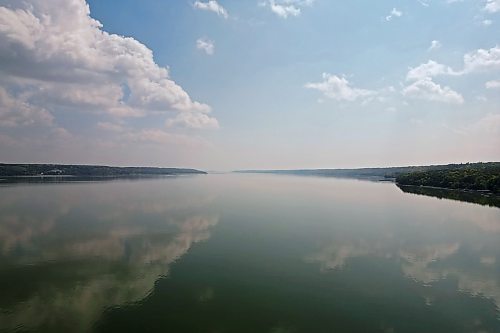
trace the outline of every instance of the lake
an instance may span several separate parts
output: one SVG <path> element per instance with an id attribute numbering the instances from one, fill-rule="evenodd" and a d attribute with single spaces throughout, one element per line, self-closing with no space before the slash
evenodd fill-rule
<path id="1" fill-rule="evenodd" d="M 500 332 L 500 208 L 403 192 L 393 183 L 331 178 L 273 175 L 224 174 L 143 179 L 81 182 L 6 184 L 0 185 L 0 332 L 243 332 L 289 333 L 308 332 Z"/>

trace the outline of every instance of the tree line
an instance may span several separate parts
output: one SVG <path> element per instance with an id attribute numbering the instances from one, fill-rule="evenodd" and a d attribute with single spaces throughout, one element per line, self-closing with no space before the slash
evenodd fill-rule
<path id="1" fill-rule="evenodd" d="M 500 194 L 500 163 L 495 162 L 489 163 L 479 163 L 457 164 L 446 166 L 438 169 L 413 172 L 400 174 L 396 176 L 396 182 L 401 185 L 427 186 L 443 188 L 467 190 L 490 192 L 496 194 Z"/>

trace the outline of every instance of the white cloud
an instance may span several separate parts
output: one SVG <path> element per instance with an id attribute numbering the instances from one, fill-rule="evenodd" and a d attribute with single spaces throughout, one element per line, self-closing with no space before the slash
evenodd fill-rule
<path id="1" fill-rule="evenodd" d="M 215 50 L 215 43 L 211 40 L 205 38 L 201 38 L 196 41 L 196 48 L 203 51 L 208 55 L 213 55 Z"/>
<path id="2" fill-rule="evenodd" d="M 403 89 L 403 95 L 412 98 L 440 102 L 455 104 L 463 104 L 464 101 L 463 96 L 458 93 L 447 86 L 443 87 L 437 83 L 433 82 L 432 78 L 428 77 L 424 77 L 419 79 Z"/>
<path id="3" fill-rule="evenodd" d="M 482 71 L 499 70 L 500 68 L 500 49 L 499 45 L 489 49 L 479 49 L 473 52 L 464 55 L 464 68 L 462 72 L 465 74 L 466 73 Z"/>
<path id="4" fill-rule="evenodd" d="M 429 48 L 428 49 L 429 51 L 441 48 L 442 44 L 438 41 L 437 40 L 433 40 L 432 42 L 431 40 L 431 44 Z"/>
<path id="5" fill-rule="evenodd" d="M 298 8 L 293 5 L 280 5 L 275 3 L 275 1 L 271 0 L 270 3 L 270 7 L 272 11 L 276 14 L 281 17 L 286 18 L 289 16 L 296 16 L 300 15 L 301 12 L 300 8 Z"/>
<path id="6" fill-rule="evenodd" d="M 301 8 L 307 6 L 311 6 L 315 0 L 270 0 L 266 2 L 261 2 L 259 5 L 263 7 L 270 7 L 271 11 L 280 17 L 284 18 L 288 18 L 290 16 L 299 16 L 301 13 Z"/>
<path id="7" fill-rule="evenodd" d="M 430 59 L 428 62 L 420 65 L 414 68 L 410 68 L 409 72 L 407 74 L 406 80 L 417 80 L 422 79 L 428 77 L 432 77 L 445 74 L 452 75 L 456 73 L 449 67 L 438 63 Z"/>
<path id="8" fill-rule="evenodd" d="M 211 0 L 207 2 L 197 1 L 194 4 L 194 8 L 213 12 L 220 16 L 221 16 L 227 19 L 229 16 L 227 10 L 216 1 L 215 0 Z"/>
<path id="9" fill-rule="evenodd" d="M 97 113 L 104 112 L 118 117 L 131 116 L 145 116 L 152 113 L 165 112 L 209 113 L 211 109 L 208 105 L 193 101 L 186 91 L 171 79 L 168 69 L 155 63 L 152 51 L 133 38 L 120 36 L 103 31 L 101 23 L 91 17 L 89 7 L 84 0 L 34 0 L 24 1 L 8 0 L 6 6 L 0 6 L 0 58 L 1 84 L 8 91 L 15 91 L 16 102 L 37 111 L 37 115 L 44 114 L 44 119 L 49 119 L 50 115 L 47 110 L 73 110 Z M 30 111 L 34 118 L 35 111 Z M 30 113 L 25 109 L 24 114 Z"/>
<path id="10" fill-rule="evenodd" d="M 53 117 L 49 112 L 42 108 L 37 107 L 24 100 L 23 96 L 16 97 L 9 94 L 4 88 L 0 87 L 0 126 L 5 127 L 31 126 L 34 125 L 52 125 L 53 121 Z"/>
<path id="11" fill-rule="evenodd" d="M 486 0 L 485 7 L 484 5 L 484 10 L 491 13 L 495 13 L 500 11 L 500 0 Z"/>
<path id="12" fill-rule="evenodd" d="M 485 83 L 485 87 L 488 89 L 500 89 L 500 80 L 493 80 Z"/>
<path id="13" fill-rule="evenodd" d="M 431 60 L 414 68 L 411 67 L 407 75 L 407 80 L 417 79 L 425 77 L 432 77 L 440 75 L 463 75 L 471 73 L 499 70 L 500 68 L 500 46 L 496 46 L 489 49 L 478 49 L 472 52 L 470 52 L 464 55 L 463 60 L 464 65 L 462 69 L 456 71 L 449 67 Z"/>
<path id="14" fill-rule="evenodd" d="M 497 46 L 489 49 L 479 49 L 464 55 L 464 64 L 462 70 L 456 71 L 449 67 L 431 60 L 414 68 L 410 68 L 407 74 L 406 80 L 414 82 L 403 89 L 403 95 L 414 98 L 458 104 L 462 104 L 464 100 L 462 95 L 446 86 L 444 87 L 434 82 L 432 78 L 441 75 L 454 75 L 459 76 L 474 73 L 496 70 L 500 69 L 500 47 Z M 485 83 L 487 88 L 494 88 L 496 80 Z"/>
<path id="15" fill-rule="evenodd" d="M 215 129 L 219 128 L 218 120 L 208 115 L 199 113 L 180 113 L 176 118 L 167 120 L 166 122 L 166 126 L 169 127 L 177 126 L 198 129 L 206 128 Z"/>
<path id="16" fill-rule="evenodd" d="M 391 21 L 393 18 L 397 17 L 401 17 L 403 15 L 402 11 L 398 10 L 395 8 L 393 8 L 390 13 L 390 14 L 385 17 L 386 22 L 387 21 Z"/>
<path id="17" fill-rule="evenodd" d="M 341 77 L 327 73 L 322 73 L 323 81 L 316 83 L 307 83 L 305 86 L 306 88 L 318 90 L 324 94 L 324 96 L 338 101 L 354 101 L 360 99 L 364 99 L 371 96 L 375 95 L 377 92 L 365 89 L 353 88 L 345 77 Z"/>
<path id="18" fill-rule="evenodd" d="M 493 21 L 489 19 L 486 19 L 481 22 L 483 26 L 488 26 L 492 25 Z"/>

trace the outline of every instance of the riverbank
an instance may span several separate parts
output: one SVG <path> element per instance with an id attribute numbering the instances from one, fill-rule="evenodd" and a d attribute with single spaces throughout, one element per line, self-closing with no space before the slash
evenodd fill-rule
<path id="1" fill-rule="evenodd" d="M 500 163 L 493 162 L 489 163 L 481 163 L 454 165 L 437 169 L 403 173 L 396 176 L 396 183 L 400 185 L 423 186 L 430 188 L 460 190 L 467 191 L 471 191 L 488 194 L 500 195 Z"/>
<path id="2" fill-rule="evenodd" d="M 76 165 L 54 164 L 0 164 L 0 177 L 4 178 L 11 177 L 69 177 L 112 177 L 151 176 L 177 175 L 194 174 L 206 174 L 206 172 L 194 169 L 180 168 L 144 167 L 124 167 L 93 165 Z"/>

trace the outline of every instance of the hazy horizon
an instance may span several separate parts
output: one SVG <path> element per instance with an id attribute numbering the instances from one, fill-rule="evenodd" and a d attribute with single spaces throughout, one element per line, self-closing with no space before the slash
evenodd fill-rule
<path id="1" fill-rule="evenodd" d="M 90 164 L 94 165 L 182 167 L 206 170 L 360 168 L 500 161 L 500 0 L 420 0 L 367 2 L 363 1 L 335 2 L 323 0 L 169 1 L 25 0 L 0 0 L 0 161 L 6 163 Z"/>
<path id="2" fill-rule="evenodd" d="M 383 169 L 388 168 L 409 167 L 424 166 L 445 165 L 456 164 L 479 163 L 500 163 L 499 161 L 470 161 L 466 162 L 444 163 L 411 164 L 399 165 L 387 165 L 365 166 L 341 167 L 319 167 L 297 168 L 247 168 L 225 169 L 206 169 L 183 165 L 133 165 L 125 164 L 119 165 L 115 164 L 85 163 L 61 163 L 45 162 L 41 163 L 35 162 L 4 162 L 0 161 L 0 164 L 26 164 L 71 165 L 107 166 L 110 167 L 137 167 L 168 168 L 193 169 L 210 173 L 242 171 L 290 171 L 313 170 L 323 170 L 362 169 L 378 168 Z"/>

